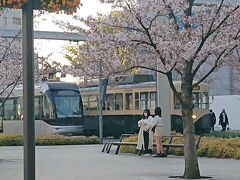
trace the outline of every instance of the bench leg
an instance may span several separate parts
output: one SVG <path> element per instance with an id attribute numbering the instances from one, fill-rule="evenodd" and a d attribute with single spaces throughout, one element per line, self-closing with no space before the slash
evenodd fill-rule
<path id="1" fill-rule="evenodd" d="M 166 147 L 166 149 L 165 153 L 164 153 L 167 158 L 169 151 L 169 149 L 171 147 Z"/>
<path id="2" fill-rule="evenodd" d="M 105 142 L 104 146 L 103 147 L 102 152 L 104 152 L 106 147 L 108 143 L 109 142 Z"/>
<path id="3" fill-rule="evenodd" d="M 107 152 L 108 153 L 109 153 L 112 146 L 112 143 L 108 143 L 110 144 L 108 149 Z"/>
<path id="4" fill-rule="evenodd" d="M 120 149 L 120 145 L 118 145 L 116 150 L 115 154 L 118 154 Z"/>
<path id="5" fill-rule="evenodd" d="M 166 149 L 165 156 L 167 157 L 169 152 L 169 148 L 171 147 L 167 146 Z M 169 140 L 168 144 L 171 144 L 173 139 L 172 135 L 171 138 Z"/>
<path id="6" fill-rule="evenodd" d="M 107 152 L 109 148 L 111 143 L 109 141 L 106 146 L 106 150 Z"/>

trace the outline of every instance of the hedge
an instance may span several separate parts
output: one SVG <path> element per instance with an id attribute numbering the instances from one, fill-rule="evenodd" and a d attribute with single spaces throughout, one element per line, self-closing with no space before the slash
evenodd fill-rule
<path id="1" fill-rule="evenodd" d="M 197 152 L 198 156 L 202 157 L 229 158 L 240 159 L 240 139 L 239 137 L 235 138 L 226 138 L 206 137 L 202 137 Z M 122 146 L 119 150 L 123 153 L 137 153 L 136 147 L 130 146 Z M 170 148 L 169 153 L 170 154 L 176 155 L 180 155 L 182 156 L 184 154 L 183 149 L 184 148 Z M 123 139 L 123 141 L 132 142 L 136 142 L 138 137 L 134 136 L 136 137 L 128 137 Z M 174 140 L 173 138 L 173 143 L 182 143 L 182 139 L 180 138 L 175 138 Z"/>
<path id="2" fill-rule="evenodd" d="M 73 145 L 92 144 L 98 144 L 99 142 L 98 137 L 94 136 L 87 137 L 85 136 L 72 136 L 54 135 L 45 135 L 43 136 L 36 136 L 36 145 L 42 146 L 49 145 Z M 0 146 L 22 146 L 23 144 L 23 137 L 24 136 L 20 135 L 1 134 L 0 135 Z"/>
<path id="3" fill-rule="evenodd" d="M 210 132 L 211 133 L 205 135 L 205 136 L 212 137 L 216 137 L 227 138 L 231 138 L 240 137 L 240 131 L 227 131 L 223 132 L 219 131 L 214 131 Z"/>

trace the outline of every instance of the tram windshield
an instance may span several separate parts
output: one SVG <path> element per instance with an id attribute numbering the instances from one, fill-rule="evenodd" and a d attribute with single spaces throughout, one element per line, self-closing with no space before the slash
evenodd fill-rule
<path id="1" fill-rule="evenodd" d="M 79 92 L 70 90 L 55 90 L 53 93 L 53 97 L 56 109 L 56 113 L 58 118 L 73 117 L 81 117 L 82 112 L 81 114 L 80 101 L 80 96 Z"/>

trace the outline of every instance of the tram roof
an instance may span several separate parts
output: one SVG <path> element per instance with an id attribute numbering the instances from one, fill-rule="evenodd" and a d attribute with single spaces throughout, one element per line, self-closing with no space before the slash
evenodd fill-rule
<path id="1" fill-rule="evenodd" d="M 139 88 L 143 88 L 156 87 L 156 81 L 152 81 L 150 82 L 144 82 L 132 84 L 127 84 L 117 85 L 119 84 L 115 85 L 117 84 L 113 85 L 113 84 L 108 85 L 108 89 L 116 88 L 119 89 L 126 89 Z M 86 87 L 80 87 L 80 91 L 84 92 L 85 91 L 95 91 L 99 90 L 99 87 L 97 86 L 88 86 Z"/>
<path id="2" fill-rule="evenodd" d="M 149 82 L 143 82 L 132 84 L 120 84 L 122 85 L 116 84 L 112 84 L 108 85 L 107 89 L 126 89 L 143 88 L 147 88 L 156 87 L 156 81 L 153 81 Z M 99 90 L 99 86 L 97 85 L 93 86 L 90 86 L 80 87 L 80 91 L 83 92 L 93 91 L 97 91 Z M 181 85 L 181 81 L 175 81 L 174 84 L 176 87 Z M 203 86 L 207 86 L 207 84 L 206 83 L 202 83 L 199 85 Z M 194 83 L 196 82 L 195 80 Z"/>
<path id="3" fill-rule="evenodd" d="M 117 85 L 112 85 L 114 84 L 108 85 L 108 89 L 114 88 L 123 89 L 141 88 L 152 87 L 156 86 L 156 82 L 154 81 L 150 82 L 145 82 L 133 84 L 129 84 Z M 85 91 L 95 91 L 99 90 L 99 87 L 97 86 L 88 86 L 86 87 L 80 87 L 80 91 L 84 92 Z"/>
<path id="4" fill-rule="evenodd" d="M 78 91 L 79 90 L 77 85 L 75 84 L 77 83 L 67 82 L 61 82 L 63 81 L 55 82 L 50 82 L 46 81 L 46 82 L 39 84 L 35 84 L 35 88 L 34 86 L 35 91 L 35 95 L 40 95 L 42 91 L 42 87 L 45 83 L 48 87 L 48 89 L 56 89 L 60 90 L 63 89 L 74 90 Z M 14 97 L 23 96 L 23 86 L 24 85 L 20 84 L 15 87 L 13 93 L 12 91 L 11 97 Z"/>

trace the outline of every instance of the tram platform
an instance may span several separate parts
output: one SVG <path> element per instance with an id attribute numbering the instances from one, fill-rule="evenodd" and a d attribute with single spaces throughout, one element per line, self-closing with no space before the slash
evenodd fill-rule
<path id="1" fill-rule="evenodd" d="M 74 146 L 46 146 L 36 147 L 36 179 L 39 180 L 43 179 L 46 180 L 120 180 L 162 180 L 169 179 L 169 176 L 177 176 L 183 174 L 184 166 L 184 157 L 169 156 L 165 158 L 144 157 L 131 154 L 122 154 L 116 155 L 112 154 L 102 153 L 102 145 L 76 145 Z M 239 171 L 240 167 L 240 160 L 199 158 L 199 164 L 202 176 L 210 176 L 215 180 L 240 180 L 240 175 Z M 23 147 L 0 147 L 0 180 L 23 180 Z"/>

